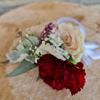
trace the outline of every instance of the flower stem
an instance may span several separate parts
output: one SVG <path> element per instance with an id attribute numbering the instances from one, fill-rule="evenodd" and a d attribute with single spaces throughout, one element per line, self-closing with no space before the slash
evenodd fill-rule
<path id="1" fill-rule="evenodd" d="M 68 61 L 74 64 L 76 64 L 78 63 L 74 60 L 73 59 L 70 55 L 70 59 L 69 57 Z"/>

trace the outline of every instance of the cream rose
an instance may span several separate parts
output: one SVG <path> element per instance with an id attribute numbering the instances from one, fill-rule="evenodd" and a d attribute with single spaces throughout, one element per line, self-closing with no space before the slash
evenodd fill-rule
<path id="1" fill-rule="evenodd" d="M 73 56 L 71 57 L 77 62 L 79 62 L 80 61 L 84 51 L 84 45 L 83 47 L 84 43 L 84 39 L 85 37 L 80 28 L 73 27 L 71 24 L 62 23 L 59 25 L 60 35 L 60 36 L 64 43 L 64 47 L 67 52 L 69 52 L 69 54 Z"/>

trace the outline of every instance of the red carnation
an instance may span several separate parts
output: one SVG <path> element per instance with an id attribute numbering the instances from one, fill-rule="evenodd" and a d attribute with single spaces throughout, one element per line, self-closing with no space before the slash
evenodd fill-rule
<path id="1" fill-rule="evenodd" d="M 49 54 L 47 54 L 45 55 L 39 59 L 37 63 L 39 67 L 39 72 L 40 76 L 44 81 L 46 83 L 54 89 L 59 90 L 63 90 L 61 89 L 65 88 L 70 90 L 72 95 L 75 94 L 82 89 L 85 83 L 85 78 L 84 78 L 86 74 L 85 75 L 85 70 L 83 68 L 83 64 L 80 62 L 75 65 L 71 63 L 66 60 L 67 61 L 63 61 L 59 59 L 58 59 L 55 57 Z"/>

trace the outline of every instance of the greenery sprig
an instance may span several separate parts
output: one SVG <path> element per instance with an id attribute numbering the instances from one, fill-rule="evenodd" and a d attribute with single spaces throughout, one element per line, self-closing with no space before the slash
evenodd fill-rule
<path id="1" fill-rule="evenodd" d="M 8 75 L 7 76 L 11 77 L 19 75 L 28 71 L 32 69 L 37 67 L 37 65 L 33 62 L 35 62 L 35 58 L 39 59 L 41 56 L 41 54 L 38 54 L 38 55 L 34 52 L 37 50 L 39 43 L 39 37 L 38 37 L 33 33 L 32 33 L 30 29 L 27 30 L 31 33 L 26 32 L 28 31 L 22 31 L 24 30 L 20 29 L 20 32 L 22 32 L 22 35 L 18 35 L 18 36 L 20 39 L 20 44 L 18 45 L 16 50 L 9 51 L 11 52 L 6 55 L 8 59 L 8 60 L 2 63 L 15 62 L 20 62 L 20 65 L 12 72 Z M 39 75 L 37 80 L 41 77 Z"/>

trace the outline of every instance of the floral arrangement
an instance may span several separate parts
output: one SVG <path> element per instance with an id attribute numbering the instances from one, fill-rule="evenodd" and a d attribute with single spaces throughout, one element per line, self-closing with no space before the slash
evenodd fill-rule
<path id="1" fill-rule="evenodd" d="M 41 33 L 40 37 L 38 37 L 34 34 L 31 32 L 31 34 L 25 31 L 23 35 L 24 36 L 18 36 L 22 39 L 20 39 L 20 44 L 18 45 L 16 50 L 13 50 L 5 56 L 7 56 L 8 60 L 3 63 L 13 62 L 16 63 L 16 62 L 20 62 L 20 65 L 12 72 L 8 75 L 6 76 L 11 77 L 16 76 L 28 71 L 34 68 L 38 67 L 39 71 L 39 75 L 37 78 L 37 80 L 41 78 L 47 84 L 54 89 L 59 90 L 61 90 L 65 88 L 70 90 L 71 94 L 73 95 L 77 93 L 82 90 L 81 89 L 85 84 L 85 74 L 86 76 L 85 69 L 82 67 L 84 66 L 82 62 L 81 63 L 81 59 L 83 55 L 85 50 L 84 43 L 85 36 L 82 32 L 82 30 L 80 27 L 74 26 L 73 25 L 62 22 L 57 26 L 52 23 L 49 23 L 43 30 Z M 30 29 L 28 30 L 31 31 Z"/>

